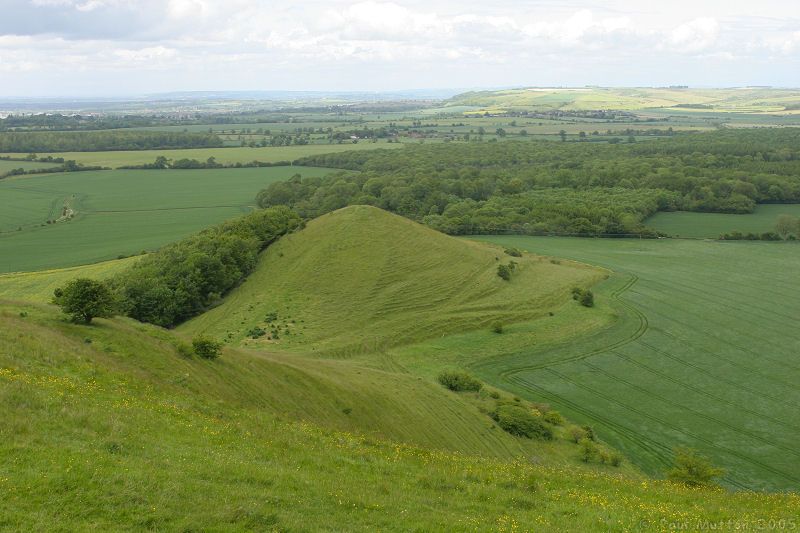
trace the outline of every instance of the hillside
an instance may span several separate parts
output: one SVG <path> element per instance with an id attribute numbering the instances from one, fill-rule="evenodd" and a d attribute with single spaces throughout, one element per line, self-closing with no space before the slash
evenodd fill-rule
<path id="1" fill-rule="evenodd" d="M 489 326 L 496 321 L 508 324 L 542 317 L 569 300 L 572 286 L 588 286 L 607 275 L 605 271 L 571 262 L 557 264 L 546 258 L 528 254 L 523 257 L 510 257 L 500 247 L 454 239 L 401 217 L 369 206 L 352 206 L 312 220 L 305 229 L 279 241 L 264 253 L 257 269 L 243 285 L 233 291 L 220 306 L 180 327 L 182 333 L 203 333 L 225 340 L 230 344 L 274 350 L 305 351 L 337 356 L 380 351 L 389 347 Z M 510 282 L 497 276 L 498 265 L 507 264 L 512 260 L 519 264 Z M 260 327 L 267 334 L 255 339 L 250 333 Z"/>
<path id="2" fill-rule="evenodd" d="M 473 92 L 456 95 L 446 103 L 453 106 L 473 106 L 485 110 L 500 112 L 526 109 L 539 111 L 558 110 L 574 111 L 587 110 L 616 110 L 629 111 L 659 108 L 672 108 L 681 112 L 702 111 L 760 113 L 774 113 L 794 109 L 800 100 L 800 91 L 792 89 L 762 88 L 699 89 L 665 88 L 621 88 L 588 87 L 584 88 L 526 88 L 506 90 Z"/>
<path id="3" fill-rule="evenodd" d="M 389 437 L 402 438 L 402 432 L 439 426 L 439 436 L 458 431 L 459 421 L 441 408 L 448 405 L 469 412 L 451 392 L 448 400 L 424 382 L 359 369 L 360 386 L 344 361 L 304 363 L 295 356 L 291 361 L 228 349 L 220 360 L 211 362 L 177 355 L 172 334 L 124 319 L 100 320 L 93 327 L 67 324 L 50 307 L 0 305 L 0 399 L 4 406 L 4 422 L 0 427 L 0 455 L 9 458 L 0 465 L 0 485 L 6 496 L 0 503 L 0 531 L 73 530 L 205 530 L 238 531 L 345 529 L 355 531 L 427 529 L 512 531 L 536 526 L 563 531 L 631 530 L 645 521 L 654 524 L 693 520 L 735 520 L 748 524 L 798 515 L 800 503 L 795 495 L 759 495 L 692 489 L 572 467 L 540 466 L 537 459 L 500 460 L 421 448 L 292 421 L 299 412 L 311 419 L 369 417 L 397 430 Z M 410 412 L 411 404 L 430 404 L 431 416 Z M 457 437 L 469 448 L 470 436 L 460 432 Z M 344 406 L 353 407 L 350 416 L 341 412 Z"/>

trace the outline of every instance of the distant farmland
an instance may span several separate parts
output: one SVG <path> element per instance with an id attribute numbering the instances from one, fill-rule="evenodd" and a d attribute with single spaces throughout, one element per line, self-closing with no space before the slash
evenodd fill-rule
<path id="1" fill-rule="evenodd" d="M 753 233 L 758 234 L 774 231 L 778 217 L 783 214 L 800 216 L 800 204 L 762 204 L 755 207 L 754 213 L 741 215 L 733 214 L 682 212 L 659 212 L 644 222 L 647 226 L 675 237 L 702 238 L 718 238 L 720 235 L 737 231 L 743 233 Z"/>
<path id="2" fill-rule="evenodd" d="M 141 170 L 82 172 L 15 177 L 0 181 L 0 205 L 5 206 L 0 215 L 0 272 L 27 271 L 86 264 L 151 250 L 209 226 L 247 211 L 254 205 L 256 192 L 272 181 L 287 179 L 297 171 L 304 176 L 318 176 L 326 174 L 329 170 L 313 168 L 272 167 L 265 168 L 198 170 Z M 46 224 L 63 216 L 65 208 L 75 213 L 74 219 Z"/>
<path id="3" fill-rule="evenodd" d="M 246 147 L 211 148 L 193 149 L 91 152 L 69 152 L 37 155 L 44 156 L 62 157 L 86 165 L 94 165 L 113 168 L 151 163 L 159 156 L 164 156 L 170 159 L 196 159 L 202 162 L 214 156 L 219 164 L 247 163 L 255 160 L 263 162 L 273 162 L 290 161 L 312 155 L 345 151 L 381 148 L 385 149 L 402 148 L 403 144 L 377 143 L 362 142 L 355 144 L 351 143 L 337 144 L 252 148 Z M 0 154 L 22 157 L 28 154 Z"/>

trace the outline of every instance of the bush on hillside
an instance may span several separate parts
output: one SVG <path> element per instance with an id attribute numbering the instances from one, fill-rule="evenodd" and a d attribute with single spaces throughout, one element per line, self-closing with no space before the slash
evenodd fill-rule
<path id="1" fill-rule="evenodd" d="M 552 430 L 544 424 L 542 420 L 532 414 L 530 410 L 519 405 L 507 404 L 498 406 L 494 413 L 492 413 L 492 417 L 503 430 L 513 435 L 529 438 L 537 438 L 546 440 L 550 440 L 554 437 Z"/>
<path id="2" fill-rule="evenodd" d="M 501 322 L 497 321 L 492 324 L 492 330 L 493 332 L 498 334 L 502 334 L 504 330 L 503 324 Z"/>
<path id="3" fill-rule="evenodd" d="M 583 289 L 579 287 L 573 287 L 571 290 L 572 298 L 577 301 L 582 305 L 586 307 L 594 307 L 594 296 L 592 291 L 587 289 Z"/>
<path id="4" fill-rule="evenodd" d="M 506 281 L 510 281 L 512 272 L 508 265 L 498 265 L 497 271 L 497 275 L 502 279 Z"/>
<path id="5" fill-rule="evenodd" d="M 195 354 L 206 359 L 215 359 L 219 357 L 222 344 L 207 337 L 198 337 L 192 340 L 192 344 Z"/>
<path id="6" fill-rule="evenodd" d="M 472 377 L 468 374 L 464 372 L 452 371 L 447 371 L 440 373 L 437 379 L 440 384 L 452 391 L 459 392 L 476 392 L 480 391 L 483 385 L 480 381 Z"/>
<path id="7" fill-rule="evenodd" d="M 543 416 L 544 421 L 549 423 L 553 425 L 559 426 L 563 425 L 565 421 L 563 417 L 559 412 L 554 410 L 551 410 L 546 412 Z"/>
<path id="8" fill-rule="evenodd" d="M 86 278 L 79 278 L 69 282 L 63 287 L 55 290 L 53 302 L 61 307 L 63 312 L 70 315 L 72 322 L 90 324 L 95 317 L 108 317 L 113 316 L 115 305 L 113 293 L 105 283 Z"/>
<path id="9" fill-rule="evenodd" d="M 522 257 L 522 253 L 519 249 L 515 248 L 511 247 L 513 248 L 509 248 L 505 249 L 505 253 L 510 256 L 515 257 Z"/>
<path id="10" fill-rule="evenodd" d="M 716 484 L 713 481 L 725 472 L 721 469 L 713 466 L 708 458 L 700 454 L 695 450 L 687 448 L 677 448 L 675 452 L 674 465 L 672 469 L 668 471 L 667 476 L 669 480 L 691 486 L 704 486 Z"/>
<path id="11" fill-rule="evenodd" d="M 200 233 L 168 246 L 146 257 L 112 280 L 112 285 L 119 299 L 122 313 L 137 320 L 167 327 L 172 327 L 208 309 L 223 295 L 241 282 L 255 268 L 258 255 L 261 251 L 281 236 L 299 227 L 301 223 L 299 216 L 284 206 L 259 211 L 205 230 Z"/>

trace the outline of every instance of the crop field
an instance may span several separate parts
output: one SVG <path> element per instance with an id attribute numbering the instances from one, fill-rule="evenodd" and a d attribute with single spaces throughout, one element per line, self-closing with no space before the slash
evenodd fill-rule
<path id="1" fill-rule="evenodd" d="M 30 170 L 54 167 L 57 165 L 46 163 L 42 163 L 23 161 L 12 161 L 0 159 L 0 178 L 1 178 L 13 170 L 18 169 Z"/>
<path id="2" fill-rule="evenodd" d="M 673 240 L 657 241 L 516 237 L 481 237 L 487 241 L 604 266 L 617 273 L 596 287 L 597 306 L 591 312 L 620 316 L 613 326 L 600 328 L 564 343 L 544 326 L 511 328 L 503 341 L 466 342 L 457 336 L 413 348 L 405 357 L 427 353 L 458 361 L 491 383 L 532 399 L 547 401 L 573 418 L 587 423 L 650 474 L 662 475 L 670 461 L 672 447 L 683 445 L 700 449 L 727 470 L 723 483 L 732 488 L 784 490 L 800 485 L 800 425 L 797 421 L 800 331 L 797 327 L 800 297 L 796 268 L 800 261 L 800 246 L 793 243 L 711 242 Z M 574 313 L 569 305 L 554 314 Z"/>
<path id="3" fill-rule="evenodd" d="M 794 204 L 762 204 L 756 206 L 754 213 L 741 215 L 731 214 L 684 212 L 659 212 L 645 221 L 645 225 L 674 237 L 699 238 L 717 238 L 723 234 L 738 231 L 745 234 L 750 233 L 759 234 L 774 231 L 778 217 L 784 214 L 800 216 L 800 205 Z"/>
<path id="4" fill-rule="evenodd" d="M 28 271 L 71 266 L 96 262 L 153 249 L 251 209 L 258 191 L 272 181 L 286 179 L 297 172 L 305 176 L 322 176 L 329 170 L 312 168 L 271 167 L 263 168 L 197 170 L 143 170 L 83 172 L 13 177 L 0 181 L 0 205 L 7 206 L 0 214 L 0 272 Z M 73 218 L 59 220 L 66 213 L 73 213 Z"/>
<path id="5" fill-rule="evenodd" d="M 263 162 L 273 162 L 290 161 L 311 155 L 344 151 L 382 148 L 387 149 L 402 148 L 403 144 L 395 144 L 362 142 L 355 144 L 350 143 L 317 145 L 300 145 L 296 146 L 252 148 L 247 147 L 211 148 L 175 150 L 112 151 L 102 152 L 70 152 L 37 155 L 42 156 L 50 155 L 76 161 L 85 165 L 93 165 L 114 168 L 151 163 L 160 155 L 172 159 L 196 159 L 203 162 L 210 157 L 215 157 L 218 163 L 224 164 L 247 163 L 255 160 Z M 19 157 L 28 154 L 1 154 Z"/>

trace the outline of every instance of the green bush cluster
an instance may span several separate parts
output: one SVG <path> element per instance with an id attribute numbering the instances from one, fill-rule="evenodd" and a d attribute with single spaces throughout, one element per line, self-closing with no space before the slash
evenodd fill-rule
<path id="1" fill-rule="evenodd" d="M 573 299 L 577 301 L 582 305 L 586 307 L 594 307 L 594 295 L 592 291 L 588 289 L 583 289 L 579 287 L 573 287 L 571 291 Z"/>
<path id="2" fill-rule="evenodd" d="M 497 275 L 502 279 L 506 281 L 510 281 L 512 276 L 516 269 L 517 263 L 511 260 L 507 265 L 502 264 L 498 265 L 497 271 Z"/>
<path id="3" fill-rule="evenodd" d="M 521 405 L 509 404 L 500 404 L 491 415 L 492 417 L 503 430 L 513 435 L 530 438 L 536 438 L 550 441 L 553 437 L 553 431 L 543 422 L 541 418 L 534 415 L 531 410 Z"/>
<path id="4" fill-rule="evenodd" d="M 215 359 L 219 357 L 222 346 L 222 344 L 207 337 L 198 337 L 192 340 L 192 346 L 195 354 L 206 359 Z"/>
<path id="5" fill-rule="evenodd" d="M 480 381 L 472 377 L 468 373 L 457 371 L 444 371 L 438 375 L 437 379 L 440 384 L 452 391 L 459 392 L 476 392 L 480 391 L 483 385 Z"/>

